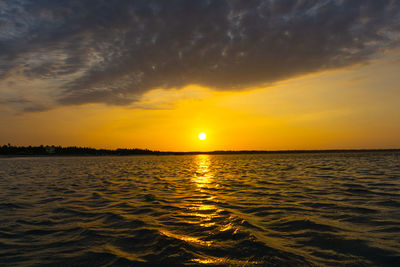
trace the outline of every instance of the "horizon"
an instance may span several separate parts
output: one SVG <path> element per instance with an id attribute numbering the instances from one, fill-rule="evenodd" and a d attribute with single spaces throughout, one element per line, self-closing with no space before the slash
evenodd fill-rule
<path id="1" fill-rule="evenodd" d="M 329 149 L 301 149 L 263 150 L 258 149 L 250 150 L 241 149 L 237 150 L 213 150 L 201 151 L 197 150 L 187 151 L 165 150 L 161 150 L 135 147 L 129 148 L 125 147 L 109 148 L 98 148 L 86 146 L 72 146 L 50 145 L 34 145 L 22 146 L 10 144 L 0 145 L 0 148 L 8 147 L 15 148 L 23 149 L 30 148 L 60 148 L 65 149 L 70 148 L 95 150 L 99 151 L 103 150 L 111 152 L 118 152 L 118 150 L 135 151 L 133 150 L 142 151 L 146 151 L 152 153 L 166 153 L 189 154 L 216 153 L 214 154 L 223 153 L 233 153 L 231 154 L 240 153 L 278 153 L 283 152 L 293 153 L 300 152 L 298 153 L 317 152 L 371 152 L 400 151 L 400 148 L 375 148 L 371 149 L 361 148 Z M 53 154 L 53 152 L 49 154 Z"/>

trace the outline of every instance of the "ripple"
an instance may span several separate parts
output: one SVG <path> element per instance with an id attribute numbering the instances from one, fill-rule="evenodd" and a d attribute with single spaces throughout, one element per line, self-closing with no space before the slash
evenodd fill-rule
<path id="1" fill-rule="evenodd" d="M 274 223 L 269 225 L 270 228 L 278 231 L 287 232 L 296 232 L 304 230 L 312 230 L 324 232 L 337 232 L 340 230 L 336 228 L 328 225 L 318 223 L 308 220 L 293 220 L 291 221 L 278 223 Z"/>
<path id="2" fill-rule="evenodd" d="M 377 153 L 328 153 L 310 154 L 166 156 L 51 158 L 1 159 L 0 165 L 0 265 L 11 266 L 152 266 L 156 265 L 269 266 L 330 266 L 355 265 L 399 266 L 400 252 L 400 195 L 398 191 L 400 164 L 393 164 L 393 154 Z"/>

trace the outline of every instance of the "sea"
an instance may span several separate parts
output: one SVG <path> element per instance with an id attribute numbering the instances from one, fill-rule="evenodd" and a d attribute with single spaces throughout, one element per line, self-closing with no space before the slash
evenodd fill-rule
<path id="1" fill-rule="evenodd" d="M 0 266 L 272 266 L 400 266 L 400 152 L 348 152 L 344 153 L 322 153 L 219 155 L 63 157 L 25 157 L 0 159 Z"/>

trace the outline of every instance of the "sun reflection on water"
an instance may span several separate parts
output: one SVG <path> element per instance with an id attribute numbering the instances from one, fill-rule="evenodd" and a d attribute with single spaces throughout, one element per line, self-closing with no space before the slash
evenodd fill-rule
<path id="1" fill-rule="evenodd" d="M 215 205 L 209 203 L 209 201 L 213 201 L 215 197 L 211 196 L 209 192 L 207 192 L 207 188 L 214 186 L 213 182 L 214 176 L 210 170 L 210 165 L 211 161 L 209 155 L 197 155 L 195 159 L 196 160 L 197 168 L 195 173 L 192 178 L 192 180 L 197 187 L 199 188 L 198 192 L 200 192 L 199 201 L 194 202 L 191 208 L 195 211 L 195 215 L 204 219 L 211 219 L 210 216 L 216 213 L 217 209 Z"/>
<path id="2" fill-rule="evenodd" d="M 196 185 L 200 188 L 204 188 L 208 184 L 212 183 L 213 178 L 214 178 L 210 170 L 210 165 L 211 161 L 209 155 L 197 155 L 196 159 L 197 169 L 192 179 Z"/>
<path id="3" fill-rule="evenodd" d="M 212 168 L 212 156 L 208 155 L 196 155 L 193 162 L 195 167 L 190 178 L 193 185 L 194 191 L 189 197 L 190 201 L 185 204 L 185 212 L 180 215 L 185 218 L 183 222 L 188 224 L 201 226 L 196 231 L 186 232 L 182 229 L 164 229 L 161 233 L 166 236 L 178 239 L 199 246 L 208 247 L 221 246 L 220 241 L 213 240 L 212 236 L 218 235 L 225 232 L 236 234 L 237 230 L 229 215 L 227 218 L 224 210 L 218 207 L 218 194 L 217 190 L 219 186 Z M 229 259 L 222 257 L 215 257 L 200 255 L 196 255 L 191 261 L 198 264 L 223 264 L 228 263 L 232 264 Z"/>

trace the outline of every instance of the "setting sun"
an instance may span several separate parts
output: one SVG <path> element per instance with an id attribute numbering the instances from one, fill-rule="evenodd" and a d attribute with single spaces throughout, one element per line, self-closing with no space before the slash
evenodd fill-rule
<path id="1" fill-rule="evenodd" d="M 204 132 L 200 132 L 202 133 L 199 133 L 198 138 L 201 140 L 205 140 L 207 137 L 205 133 Z"/>

